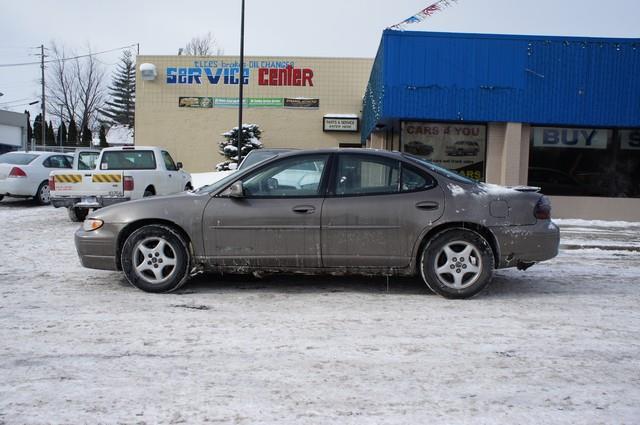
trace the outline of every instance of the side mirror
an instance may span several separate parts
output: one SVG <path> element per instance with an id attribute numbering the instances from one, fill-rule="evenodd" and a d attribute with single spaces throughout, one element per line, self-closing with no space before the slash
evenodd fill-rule
<path id="1" fill-rule="evenodd" d="M 232 184 L 229 188 L 229 197 L 236 198 L 240 198 L 244 197 L 244 193 L 243 182 L 241 181 L 236 181 L 236 182 Z"/>
<path id="2" fill-rule="evenodd" d="M 179 170 L 183 168 L 183 163 L 181 162 L 177 162 L 176 165 L 177 169 Z"/>

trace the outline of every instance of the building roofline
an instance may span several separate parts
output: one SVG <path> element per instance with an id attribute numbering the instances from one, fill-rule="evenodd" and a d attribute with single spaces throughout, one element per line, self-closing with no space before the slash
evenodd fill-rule
<path id="1" fill-rule="evenodd" d="M 297 59 L 330 60 L 368 60 L 373 61 L 375 57 L 343 57 L 321 56 L 292 56 L 270 55 L 245 55 L 245 60 L 249 60 L 252 58 L 262 58 L 285 59 Z M 171 58 L 185 58 L 197 60 L 209 60 L 223 58 L 232 58 L 234 59 L 239 58 L 239 55 L 223 55 L 201 56 L 180 55 L 152 54 L 141 54 L 136 57 L 148 57 Z"/>
<path id="2" fill-rule="evenodd" d="M 580 42 L 603 43 L 640 43 L 640 38 L 602 37 L 573 36 L 555 35 L 531 35 L 509 34 L 479 33 L 434 32 L 428 31 L 402 31 L 387 29 L 383 31 L 383 36 L 397 36 L 412 37 L 435 38 L 474 38 L 510 40 L 552 41 L 569 41 Z"/>

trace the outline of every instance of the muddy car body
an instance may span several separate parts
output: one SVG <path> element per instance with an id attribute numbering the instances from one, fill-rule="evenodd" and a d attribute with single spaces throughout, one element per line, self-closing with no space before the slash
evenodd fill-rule
<path id="1" fill-rule="evenodd" d="M 84 267 L 123 271 L 131 284 L 146 291 L 165 292 L 177 289 L 195 272 L 288 272 L 345 274 L 420 275 L 431 289 L 446 297 L 461 298 L 475 295 L 489 283 L 494 269 L 517 266 L 523 269 L 558 254 L 559 231 L 550 219 L 550 208 L 547 199 L 530 188 L 514 189 L 478 183 L 438 167 L 423 159 L 402 153 L 359 149 L 337 149 L 283 153 L 193 192 L 141 200 L 105 208 L 94 213 L 76 233 L 76 246 Z M 305 185 L 279 185 L 277 177 L 291 169 L 305 169 L 322 174 Z M 301 163 L 313 163 L 313 167 L 300 167 Z"/>

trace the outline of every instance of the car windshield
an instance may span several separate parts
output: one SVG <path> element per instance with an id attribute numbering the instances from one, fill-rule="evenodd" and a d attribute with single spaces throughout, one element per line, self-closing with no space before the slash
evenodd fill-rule
<path id="1" fill-rule="evenodd" d="M 196 189 L 196 193 L 211 192 L 215 191 L 223 187 L 227 184 L 234 180 L 237 176 L 237 172 L 231 172 L 230 174 L 219 180 L 211 184 L 200 187 L 200 188 Z"/>
<path id="2" fill-rule="evenodd" d="M 470 184 L 477 184 L 477 181 L 466 177 L 456 173 L 455 172 L 439 166 L 430 161 L 420 157 L 409 154 L 404 153 L 403 156 L 426 167 L 435 172 L 445 177 L 458 182 Z"/>
<path id="3" fill-rule="evenodd" d="M 38 154 L 18 153 L 7 153 L 0 156 L 0 163 L 5 164 L 22 165 L 26 165 L 31 163 L 34 159 L 38 157 Z"/>
<path id="4" fill-rule="evenodd" d="M 279 152 L 254 150 L 243 160 L 238 170 L 246 169 L 262 161 L 275 156 L 278 155 Z"/>

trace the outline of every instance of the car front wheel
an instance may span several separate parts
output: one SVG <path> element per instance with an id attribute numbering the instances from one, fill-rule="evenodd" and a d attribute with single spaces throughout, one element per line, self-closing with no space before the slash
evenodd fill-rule
<path id="1" fill-rule="evenodd" d="M 69 207 L 68 209 L 68 213 L 69 219 L 73 222 L 83 222 L 86 218 L 89 212 L 89 208 Z"/>
<path id="2" fill-rule="evenodd" d="M 432 291 L 447 298 L 469 298 L 479 293 L 491 282 L 494 266 L 494 256 L 490 245 L 481 235 L 473 231 L 465 229 L 450 229 L 437 234 L 426 246 L 422 253 L 420 265 L 420 269 L 423 280 Z"/>
<path id="3" fill-rule="evenodd" d="M 121 263 L 123 271 L 128 281 L 135 287 L 148 292 L 159 293 L 164 293 L 176 290 L 186 282 L 189 276 L 190 254 L 185 240 L 172 228 L 161 225 L 147 225 L 135 231 L 126 239 L 121 252 Z"/>

